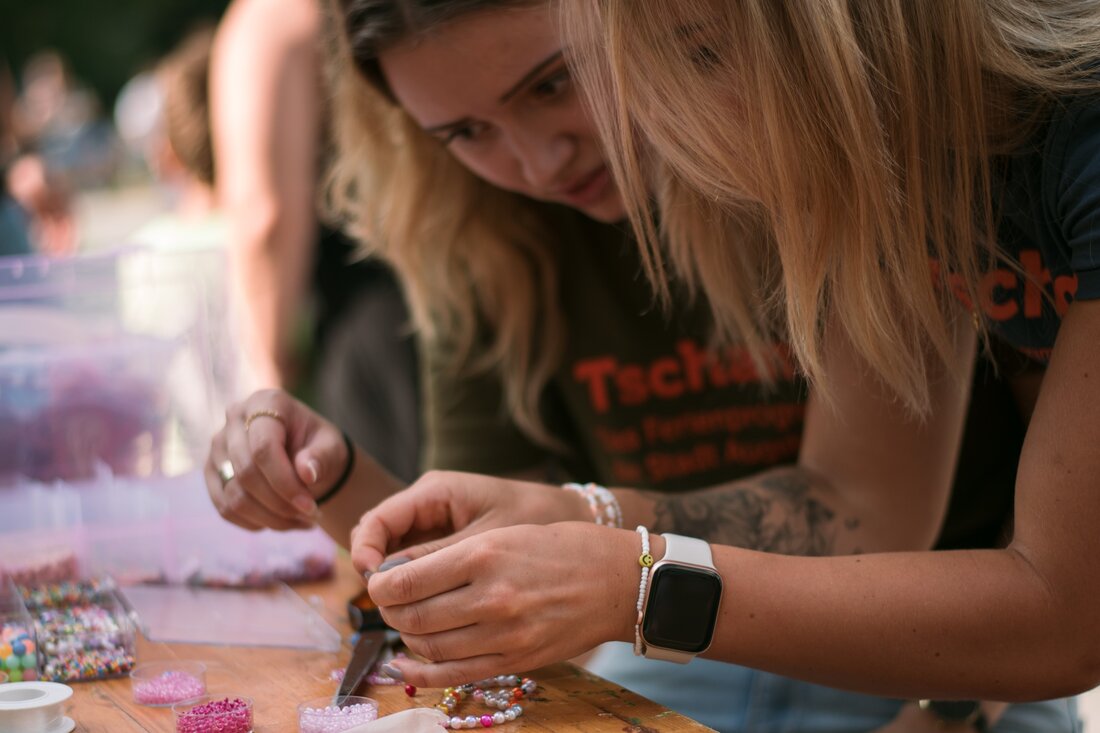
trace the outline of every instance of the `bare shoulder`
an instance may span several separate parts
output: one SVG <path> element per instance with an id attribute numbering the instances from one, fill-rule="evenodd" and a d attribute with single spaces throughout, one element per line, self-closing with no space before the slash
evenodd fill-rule
<path id="1" fill-rule="evenodd" d="M 322 27 L 320 4 L 315 0 L 232 0 L 218 28 L 214 55 L 246 55 L 255 59 L 269 59 L 275 56 L 298 53 L 313 53 Z"/>

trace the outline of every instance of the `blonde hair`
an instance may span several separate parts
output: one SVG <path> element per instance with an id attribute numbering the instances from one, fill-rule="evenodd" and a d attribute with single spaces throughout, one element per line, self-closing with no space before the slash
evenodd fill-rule
<path id="1" fill-rule="evenodd" d="M 560 363 L 564 329 L 558 301 L 558 276 L 551 237 L 561 232 L 555 208 L 497 188 L 474 175 L 457 161 L 441 142 L 424 132 L 389 93 L 373 55 L 380 42 L 368 34 L 380 34 L 390 43 L 461 14 L 517 1 L 457 0 L 451 3 L 422 3 L 397 0 L 342 0 L 333 4 L 330 75 L 335 152 L 328 179 L 326 204 L 361 242 L 364 251 L 382 256 L 394 266 L 402 279 L 415 327 L 428 342 L 440 343 L 458 356 L 455 370 L 496 370 L 502 378 L 506 408 L 521 430 L 546 447 L 558 447 L 539 417 L 539 397 Z M 349 19 L 374 28 L 349 27 Z"/>
<path id="2" fill-rule="evenodd" d="M 783 332 L 815 389 L 829 397 L 824 355 L 826 329 L 837 327 L 890 388 L 916 413 L 928 412 L 930 371 L 942 367 L 959 375 L 953 345 L 959 307 L 947 296 L 949 274 L 960 278 L 970 303 L 978 304 L 980 273 L 997 261 L 992 193 L 995 155 L 1014 149 L 1034 131 L 1045 108 L 1058 94 L 1098 88 L 1088 76 L 1100 58 L 1100 3 L 1090 0 L 895 0 L 566 0 L 563 14 L 581 84 L 586 89 L 650 273 L 661 292 L 668 292 L 659 246 L 665 245 L 673 268 L 709 298 L 721 334 L 744 340 L 757 354 L 771 335 Z M 939 260 L 938 275 L 930 271 L 929 257 Z"/>
<path id="3" fill-rule="evenodd" d="M 203 26 L 190 33 L 158 66 L 164 90 L 164 120 L 166 136 L 173 151 L 187 170 L 204 184 L 214 185 L 215 165 L 212 147 L 208 80 L 211 52 L 215 34 L 213 26 Z"/>

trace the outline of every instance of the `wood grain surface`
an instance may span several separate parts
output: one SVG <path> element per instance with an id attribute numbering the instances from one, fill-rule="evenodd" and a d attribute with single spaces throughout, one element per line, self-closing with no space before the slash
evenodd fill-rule
<path id="1" fill-rule="evenodd" d="M 350 647 L 345 643 L 339 654 L 285 649 L 154 643 L 140 637 L 138 644 L 138 662 L 177 659 L 202 660 L 207 666 L 207 687 L 212 695 L 249 697 L 254 700 L 255 733 L 297 733 L 297 704 L 334 693 L 336 686 L 330 675 L 349 661 Z M 523 718 L 499 728 L 501 733 L 524 732 L 587 733 L 700 733 L 713 730 L 566 662 L 526 673 L 537 681 L 540 689 L 526 704 Z M 175 730 L 171 709 L 140 706 L 133 702 L 129 678 L 75 684 L 67 714 L 76 721 L 78 732 L 95 733 L 170 732 Z M 337 561 L 337 575 L 330 581 L 299 586 L 295 589 L 346 637 L 349 631 L 343 604 L 362 587 L 343 554 Z M 401 686 L 362 686 L 358 693 L 378 700 L 382 716 L 410 707 L 434 705 L 440 698 L 440 690 L 424 689 L 409 699 Z"/>

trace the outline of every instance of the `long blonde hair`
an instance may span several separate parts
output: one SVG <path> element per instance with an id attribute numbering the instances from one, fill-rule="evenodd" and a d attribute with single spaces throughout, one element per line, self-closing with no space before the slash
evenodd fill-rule
<path id="1" fill-rule="evenodd" d="M 557 445 L 539 420 L 539 397 L 560 362 L 564 330 L 558 302 L 558 275 L 550 238 L 555 230 L 554 208 L 497 188 L 471 173 L 437 140 L 423 131 L 390 94 L 375 60 L 379 50 L 463 14 L 491 7 L 520 4 L 515 0 L 457 0 L 448 3 L 413 0 L 337 0 L 331 3 L 332 50 L 329 70 L 335 153 L 328 177 L 327 204 L 362 243 L 364 251 L 380 255 L 395 267 L 405 288 L 415 327 L 428 342 L 440 342 L 458 356 L 453 369 L 496 370 L 502 375 L 507 410 L 522 430 L 545 446 Z M 476 350 L 477 360 L 467 358 Z"/>
<path id="2" fill-rule="evenodd" d="M 916 414 L 928 412 L 930 369 L 959 372 L 952 345 L 959 307 L 946 295 L 949 275 L 960 278 L 970 303 L 978 304 L 980 274 L 996 261 L 992 191 L 995 156 L 1013 149 L 1035 130 L 1044 109 L 1058 94 L 1098 87 L 1089 77 L 1100 57 L 1100 2 L 1089 0 L 565 0 L 563 13 L 581 86 L 586 90 L 652 277 L 664 292 L 661 243 L 676 271 L 709 297 L 721 333 L 743 340 L 758 353 L 769 336 L 782 331 L 815 388 L 829 397 L 824 351 L 826 325 L 839 326 L 860 355 Z M 940 262 L 937 276 L 930 267 L 930 257 Z"/>

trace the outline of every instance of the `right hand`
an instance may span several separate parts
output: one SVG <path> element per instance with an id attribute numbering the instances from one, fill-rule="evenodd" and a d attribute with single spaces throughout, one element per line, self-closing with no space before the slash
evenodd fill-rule
<path id="1" fill-rule="evenodd" d="M 261 390 L 227 409 L 225 426 L 213 437 L 204 470 L 209 495 L 219 513 L 227 520 L 249 530 L 268 528 L 284 530 L 307 528 L 314 525 L 319 512 L 315 500 L 337 481 L 349 459 L 341 430 L 282 390 Z M 231 463 L 233 478 L 223 482 L 221 467 L 227 462 Z M 246 427 L 248 417 L 262 411 L 276 412 L 280 417 L 258 416 Z"/>
<path id="2" fill-rule="evenodd" d="M 566 521 L 592 522 L 592 517 L 586 501 L 576 493 L 563 490 L 558 486 L 458 472 L 433 471 L 426 474 L 408 488 L 386 499 L 364 515 L 352 533 L 351 552 L 353 563 L 360 572 L 375 571 L 386 556 L 399 550 L 402 558 L 416 559 L 488 530 L 522 524 L 544 525 Z"/>

